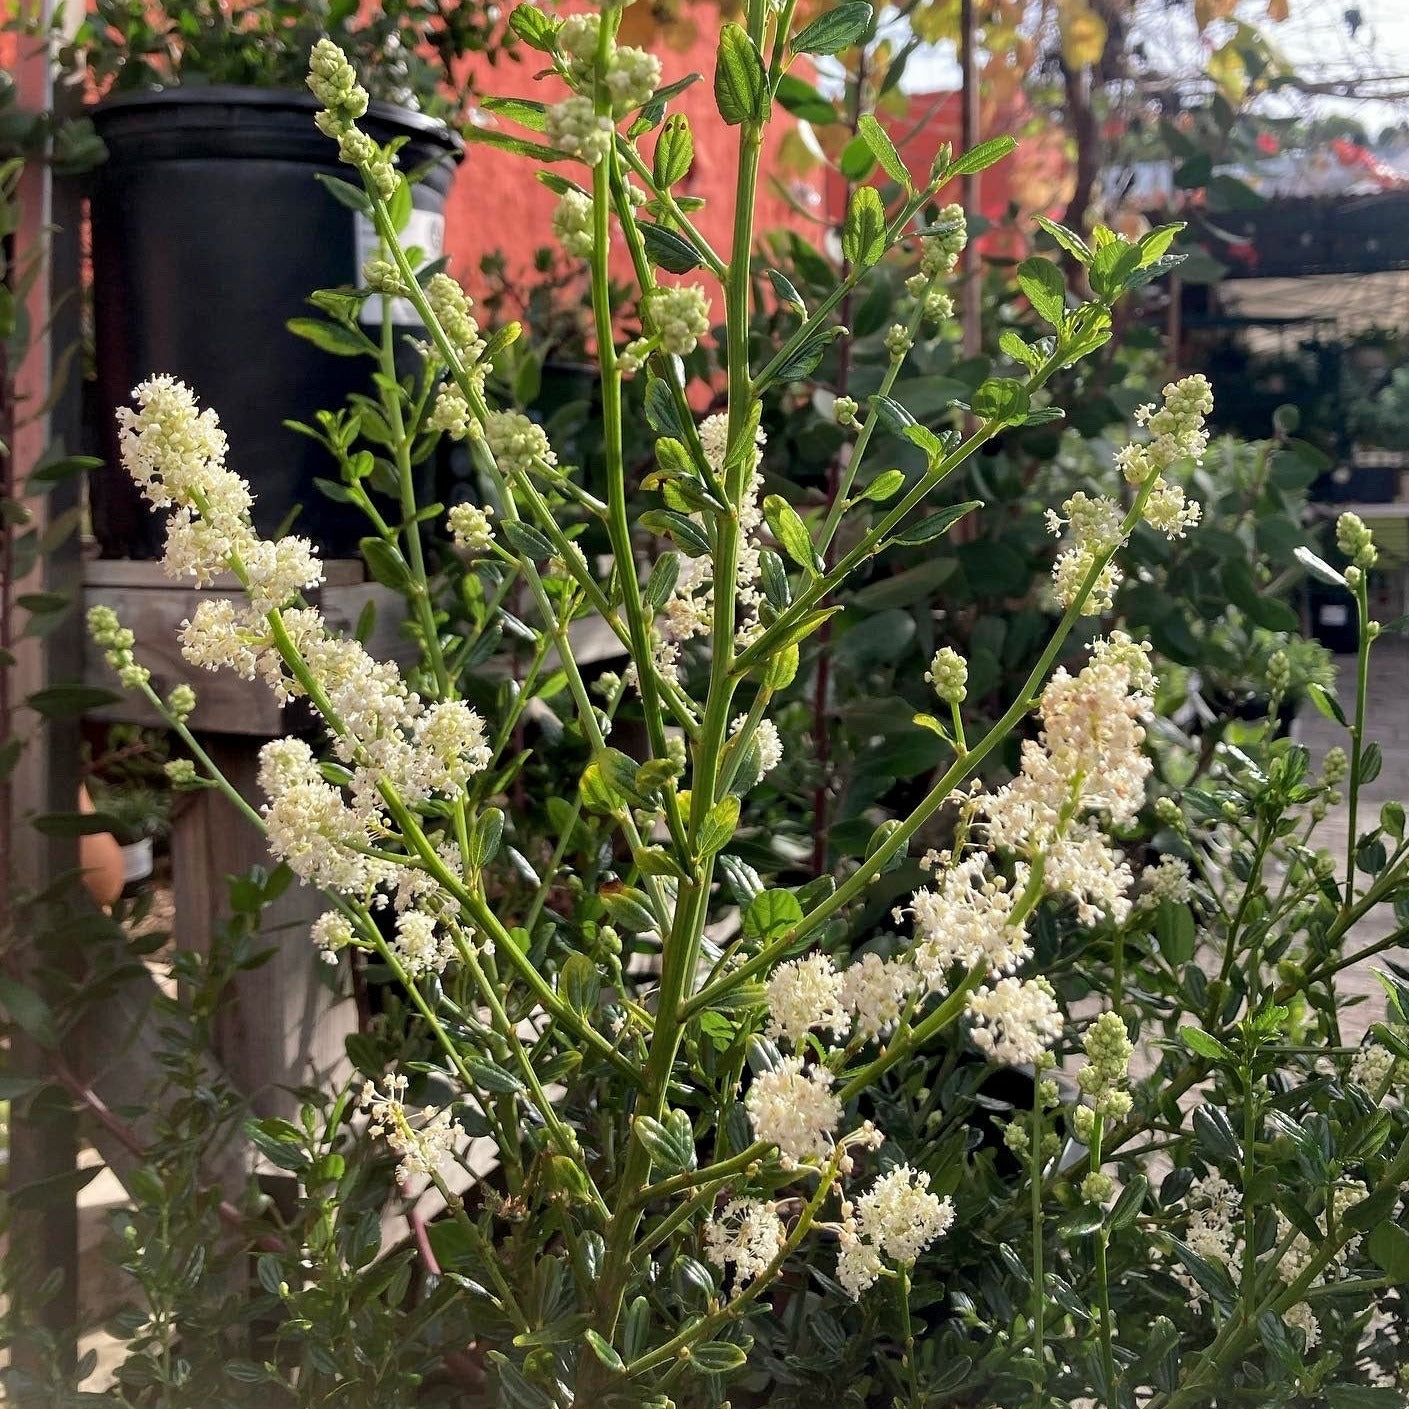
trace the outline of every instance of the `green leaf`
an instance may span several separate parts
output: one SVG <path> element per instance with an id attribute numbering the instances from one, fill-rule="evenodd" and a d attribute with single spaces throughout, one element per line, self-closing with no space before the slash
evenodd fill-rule
<path id="1" fill-rule="evenodd" d="M 52 1047 L 58 1045 L 58 1036 L 48 1004 L 36 991 L 8 977 L 0 976 L 0 1008 L 7 1020 L 43 1046 Z"/>
<path id="2" fill-rule="evenodd" d="M 776 99 L 784 109 L 798 119 L 816 125 L 826 125 L 839 120 L 839 115 L 833 103 L 822 95 L 815 87 L 792 74 L 783 74 L 779 79 L 775 93 Z"/>
<path id="3" fill-rule="evenodd" d="M 533 4 L 519 4 L 509 15 L 509 26 L 513 33 L 526 44 L 540 52 L 549 53 L 553 51 L 558 24 Z"/>
<path id="4" fill-rule="evenodd" d="M 701 826 L 697 842 L 699 853 L 703 856 L 718 852 L 729 842 L 737 829 L 741 807 L 738 796 L 731 795 L 716 803 L 710 810 Z"/>
<path id="5" fill-rule="evenodd" d="M 718 46 L 714 84 L 716 108 L 727 125 L 735 126 L 745 123 L 764 123 L 768 117 L 770 104 L 767 76 L 759 51 L 745 29 L 731 21 L 723 26 Z"/>
<path id="6" fill-rule="evenodd" d="M 928 516 L 899 533 L 891 542 L 899 545 L 914 546 L 932 541 L 948 531 L 952 526 L 969 513 L 984 506 L 981 501 L 970 501 L 941 510 Z"/>
<path id="7" fill-rule="evenodd" d="M 658 611 L 662 609 L 673 591 L 679 575 L 679 555 L 673 551 L 664 552 L 653 566 L 643 593 L 644 601 L 654 610 Z"/>
<path id="8" fill-rule="evenodd" d="M 1026 388 L 1021 382 L 1012 378 L 989 378 L 981 384 L 973 394 L 971 408 L 975 416 L 1002 424 L 1016 424 L 1026 416 L 1030 407 L 1030 398 Z"/>
<path id="9" fill-rule="evenodd" d="M 716 1342 L 695 1346 L 689 1352 L 689 1366 L 700 1374 L 722 1374 L 738 1369 L 747 1363 L 747 1355 L 742 1347 L 728 1342 Z"/>
<path id="10" fill-rule="evenodd" d="M 886 251 L 886 220 L 884 208 L 877 190 L 870 186 L 860 186 L 853 192 L 842 234 L 842 246 L 845 257 L 854 266 L 863 269 L 875 264 Z"/>
<path id="11" fill-rule="evenodd" d="M 1241 1143 L 1226 1113 L 1221 1106 L 1206 1102 L 1196 1107 L 1192 1115 L 1192 1123 L 1197 1147 L 1204 1156 L 1214 1162 L 1236 1162 L 1241 1158 L 1242 1148 Z"/>
<path id="12" fill-rule="evenodd" d="M 1362 785 L 1373 782 L 1379 775 L 1382 769 L 1383 759 L 1381 748 L 1377 741 L 1372 741 L 1365 745 L 1360 761 L 1358 782 Z"/>
<path id="13" fill-rule="evenodd" d="M 854 0 L 820 16 L 809 24 L 792 39 L 791 48 L 793 52 L 820 55 L 831 55 L 858 44 L 866 35 L 872 22 L 872 8 L 870 4 Z"/>
<path id="14" fill-rule="evenodd" d="M 465 140 L 536 160 L 549 163 L 570 160 L 570 154 L 543 144 L 492 128 L 470 123 L 464 125 L 462 134 Z"/>
<path id="15" fill-rule="evenodd" d="M 838 161 L 840 171 L 849 183 L 863 183 L 872 173 L 875 167 L 875 158 L 869 146 L 864 139 L 858 136 L 850 140 L 843 149 Z"/>
<path id="16" fill-rule="evenodd" d="M 776 610 L 782 611 L 790 604 L 791 594 L 786 568 L 780 556 L 770 548 L 760 549 L 760 579 L 764 590 L 765 598 Z"/>
<path id="17" fill-rule="evenodd" d="M 867 484 L 859 498 L 868 501 L 882 503 L 894 497 L 904 485 L 906 481 L 905 473 L 898 469 L 890 469 L 881 472 Z"/>
<path id="18" fill-rule="evenodd" d="M 1305 690 L 1315 707 L 1323 716 L 1336 722 L 1343 727 L 1350 727 L 1339 701 L 1322 686 L 1311 682 Z"/>
<path id="19" fill-rule="evenodd" d="M 1077 233 L 1041 215 L 1034 217 L 1035 223 L 1063 249 L 1075 258 L 1083 265 L 1089 265 L 1093 257 L 1092 251 Z"/>
<path id="20" fill-rule="evenodd" d="M 542 102 L 510 96 L 487 96 L 482 103 L 484 109 L 536 132 L 544 133 L 547 126 L 547 106 Z"/>
<path id="21" fill-rule="evenodd" d="M 779 270 L 769 269 L 768 277 L 777 295 L 782 302 L 793 307 L 798 313 L 805 316 L 807 312 L 805 302 L 793 284 Z"/>
<path id="22" fill-rule="evenodd" d="M 1017 143 L 1013 137 L 1005 135 L 980 144 L 964 154 L 947 168 L 943 178 L 946 182 L 960 176 L 981 172 L 1004 158 L 1016 149 Z"/>
<path id="23" fill-rule="evenodd" d="M 667 120 L 655 147 L 653 162 L 653 177 L 655 186 L 661 190 L 668 190 L 688 174 L 694 159 L 694 144 L 689 122 L 685 114 L 676 112 Z"/>
<path id="24" fill-rule="evenodd" d="M 469 865 L 476 868 L 482 868 L 491 863 L 498 852 L 502 839 L 505 826 L 505 814 L 500 808 L 491 806 L 484 809 L 470 835 L 470 844 L 466 859 Z"/>
<path id="25" fill-rule="evenodd" d="M 1409 1232 L 1392 1221 L 1386 1221 L 1377 1225 L 1367 1237 L 1365 1247 L 1372 1260 L 1397 1284 L 1409 1283 Z"/>
<path id="26" fill-rule="evenodd" d="M 517 1076 L 496 1063 L 486 1058 L 467 1054 L 465 1058 L 466 1066 L 478 1085 L 487 1092 L 509 1095 L 521 1093 L 526 1088 Z"/>
<path id="27" fill-rule="evenodd" d="M 98 811 L 90 813 L 66 812 L 52 812 L 36 814 L 29 819 L 32 827 L 42 835 L 68 838 L 109 833 L 114 833 L 119 825 L 118 819 L 106 812 Z"/>
<path id="28" fill-rule="evenodd" d="M 637 1139 L 661 1173 L 667 1176 L 683 1173 L 696 1167 L 697 1162 L 693 1132 L 688 1115 L 683 1111 L 669 1110 L 663 1122 L 642 1114 L 633 1120 L 633 1129 Z"/>
<path id="29" fill-rule="evenodd" d="M 793 349 L 790 355 L 778 368 L 774 374 L 772 381 L 802 380 L 810 375 L 820 362 L 827 346 L 834 340 L 843 335 L 844 329 L 838 325 L 824 328 L 817 328 Z"/>
<path id="30" fill-rule="evenodd" d="M 363 558 L 374 579 L 383 585 L 403 593 L 413 585 L 409 567 L 398 549 L 379 537 L 368 536 L 359 540 L 359 547 Z"/>
<path id="31" fill-rule="evenodd" d="M 309 341 L 322 350 L 340 356 L 377 355 L 379 349 L 364 334 L 343 325 L 312 318 L 301 317 L 288 320 L 285 325 L 289 331 Z"/>
<path id="32" fill-rule="evenodd" d="M 706 556 L 710 551 L 709 540 L 702 528 L 687 516 L 673 510 L 659 509 L 647 511 L 640 516 L 639 523 L 649 531 L 671 537 L 681 551 L 691 558 Z"/>
<path id="33" fill-rule="evenodd" d="M 1017 268 L 1018 283 L 1034 309 L 1044 320 L 1055 328 L 1060 329 L 1064 320 L 1066 287 L 1064 278 L 1055 263 L 1040 256 L 1033 256 L 1023 261 Z M 1018 359 L 1026 361 L 1026 356 Z"/>
<path id="34" fill-rule="evenodd" d="M 1137 1173 L 1128 1182 L 1105 1218 L 1105 1225 L 1114 1232 L 1135 1222 L 1148 1191 L 1148 1181 L 1145 1175 Z"/>
<path id="35" fill-rule="evenodd" d="M 1196 948 L 1196 923 L 1188 906 L 1162 899 L 1156 912 L 1155 932 L 1161 953 L 1174 965 L 1181 965 L 1192 959 Z"/>
<path id="36" fill-rule="evenodd" d="M 775 889 L 762 891 L 752 897 L 744 909 L 742 920 L 742 932 L 745 938 L 768 942 L 779 938 L 794 928 L 803 918 L 803 909 L 797 897 L 790 891 Z"/>
<path id="37" fill-rule="evenodd" d="M 1335 1383 L 1323 1386 L 1321 1393 L 1329 1409 L 1404 1409 L 1405 1399 L 1402 1391 L 1394 1388 L 1365 1386 L 1346 1383 Z"/>
<path id="38" fill-rule="evenodd" d="M 359 213 L 370 216 L 372 207 L 370 198 L 361 187 L 325 173 L 315 173 L 315 177 L 333 197 L 343 206 Z"/>
<path id="39" fill-rule="evenodd" d="M 524 558 L 531 561 L 541 561 L 552 557 L 555 551 L 551 542 L 536 528 L 522 520 L 506 519 L 501 524 L 501 532 L 510 545 Z"/>
<path id="40" fill-rule="evenodd" d="M 73 718 L 95 709 L 120 702 L 122 695 L 100 687 L 77 684 L 47 686 L 29 695 L 25 701 L 28 706 L 45 717 L 55 719 Z"/>
<path id="41" fill-rule="evenodd" d="M 1303 545 L 1294 550 L 1294 557 L 1310 575 L 1327 584 L 1348 589 L 1348 584 L 1341 573 L 1314 553 L 1311 549 Z"/>
<path id="42" fill-rule="evenodd" d="M 622 1357 L 601 1334 L 590 1328 L 583 1333 L 584 1337 L 597 1359 L 608 1369 L 616 1373 L 622 1373 L 626 1367 Z"/>
<path id="43" fill-rule="evenodd" d="M 670 273 L 683 274 L 701 266 L 704 262 L 694 245 L 684 237 L 673 230 L 652 222 L 640 222 L 638 227 L 647 253 L 652 263 Z"/>
<path id="44" fill-rule="evenodd" d="M 1189 1049 L 1197 1055 L 1211 1061 L 1233 1064 L 1236 1060 L 1231 1050 L 1217 1038 L 1201 1029 L 1189 1026 L 1179 1028 L 1179 1035 Z"/>
<path id="45" fill-rule="evenodd" d="M 914 184 L 910 174 L 888 134 L 872 114 L 863 114 L 858 121 L 858 131 L 867 144 L 881 168 L 908 192 L 913 192 Z"/>
<path id="46" fill-rule="evenodd" d="M 819 570 L 820 562 L 807 529 L 799 515 L 784 499 L 777 495 L 768 495 L 764 502 L 764 518 L 769 529 L 795 563 L 810 572 Z"/>

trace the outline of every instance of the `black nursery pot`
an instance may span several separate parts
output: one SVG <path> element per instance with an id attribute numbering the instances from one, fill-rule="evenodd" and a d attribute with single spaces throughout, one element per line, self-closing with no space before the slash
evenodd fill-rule
<path id="1" fill-rule="evenodd" d="M 92 482 L 93 527 L 105 557 L 152 558 L 160 555 L 163 533 L 121 467 L 114 411 L 148 375 L 168 372 L 189 385 L 202 405 L 216 408 L 229 440 L 228 465 L 252 483 L 255 524 L 267 536 L 299 508 L 296 531 L 312 538 L 327 558 L 353 556 L 366 522 L 354 508 L 328 500 L 313 483 L 335 469 L 324 448 L 282 425 L 287 418 L 309 422 L 319 409 L 338 409 L 353 390 L 371 391 L 368 360 L 331 354 L 286 330 L 289 318 L 318 315 L 305 301 L 316 290 L 357 284 L 362 261 L 376 248 L 369 223 L 334 197 L 315 175 L 356 176 L 337 161 L 336 144 L 313 125 L 318 104 L 310 94 L 212 85 L 126 95 L 100 103 L 91 113 L 110 158 L 96 171 L 90 197 L 98 412 L 104 466 Z M 445 125 L 409 110 L 374 102 L 360 125 L 379 142 L 405 137 L 398 161 L 407 172 L 435 163 L 413 190 L 414 213 L 404 238 L 434 258 L 442 248 L 445 198 L 464 145 Z M 409 307 L 392 312 L 409 330 L 417 326 Z M 380 319 L 380 300 L 371 300 L 363 316 Z"/>

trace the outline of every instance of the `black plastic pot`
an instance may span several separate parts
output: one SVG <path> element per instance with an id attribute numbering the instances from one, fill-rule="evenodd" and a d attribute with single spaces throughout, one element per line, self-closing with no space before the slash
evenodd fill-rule
<path id="1" fill-rule="evenodd" d="M 313 125 L 317 104 L 310 94 L 213 86 L 127 95 L 101 103 L 91 113 L 110 156 L 93 177 L 91 212 L 98 416 L 104 465 L 92 484 L 94 529 L 104 557 L 151 558 L 160 555 L 162 531 L 121 468 L 113 408 L 128 401 L 133 386 L 153 373 L 170 373 L 189 384 L 202 404 L 215 407 L 230 441 L 229 464 L 253 485 L 257 528 L 269 535 L 298 508 L 297 531 L 313 538 L 327 557 L 351 556 L 366 524 L 356 510 L 325 498 L 313 483 L 334 470 L 326 450 L 282 425 L 286 419 L 309 421 L 319 409 L 338 409 L 353 390 L 370 391 L 370 361 L 330 354 L 286 330 L 288 319 L 314 314 L 305 301 L 313 291 L 358 283 L 368 226 L 315 179 L 320 172 L 346 179 L 351 173 L 337 162 L 336 145 Z M 464 144 L 444 125 L 409 110 L 374 103 L 361 125 L 380 142 L 406 137 L 399 159 L 404 171 L 437 164 L 415 187 L 411 241 L 434 255 L 442 239 L 444 201 Z"/>

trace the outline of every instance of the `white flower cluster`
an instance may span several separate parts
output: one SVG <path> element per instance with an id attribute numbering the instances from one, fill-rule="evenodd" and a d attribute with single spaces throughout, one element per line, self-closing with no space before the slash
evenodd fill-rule
<path id="1" fill-rule="evenodd" d="M 484 359 L 487 344 L 472 313 L 472 301 L 454 278 L 441 270 L 427 281 L 425 291 L 427 303 L 450 344 L 461 367 L 482 395 L 486 377 L 493 371 L 492 364 Z M 428 421 L 430 429 L 442 432 L 456 440 L 478 439 L 482 432 L 479 422 L 465 394 L 453 380 L 448 380 L 440 387 Z"/>
<path id="2" fill-rule="evenodd" d="M 1206 377 L 1195 375 L 1165 386 L 1163 407 L 1145 406 L 1136 413 L 1137 422 L 1149 430 L 1149 442 L 1128 445 L 1116 453 L 1115 463 L 1130 484 L 1149 491 L 1142 513 L 1146 522 L 1171 538 L 1181 537 L 1200 520 L 1200 505 L 1186 500 L 1182 488 L 1167 481 L 1163 475 L 1183 460 L 1200 461 L 1208 445 L 1205 419 L 1212 409 L 1212 392 Z M 1065 525 L 1071 542 L 1058 556 L 1053 569 L 1053 594 L 1061 606 L 1070 606 L 1093 569 L 1123 541 L 1125 512 L 1115 500 L 1078 491 L 1064 503 L 1061 515 L 1048 511 L 1048 526 L 1059 535 Z M 1083 614 L 1097 615 L 1110 610 L 1122 574 L 1112 561 L 1103 562 L 1092 589 L 1082 608 Z"/>
<path id="3" fill-rule="evenodd" d="M 708 556 L 682 559 L 674 589 L 653 621 L 655 666 L 667 678 L 680 675 L 682 649 L 688 641 L 710 635 L 714 598 L 712 564 Z M 747 646 L 758 629 L 757 611 L 761 602 L 759 537 L 763 524 L 759 471 L 760 453 L 767 439 L 761 429 L 755 435 L 755 449 L 748 459 L 739 509 L 739 547 L 736 577 L 739 647 Z M 727 416 L 721 413 L 708 416 L 699 427 L 701 445 L 707 462 L 717 475 L 722 475 L 727 448 Z"/>
<path id="4" fill-rule="evenodd" d="M 551 218 L 552 229 L 568 254 L 583 258 L 591 256 L 594 240 L 592 199 L 582 191 L 571 188 L 562 193 Z"/>
<path id="5" fill-rule="evenodd" d="M 518 411 L 490 411 L 485 427 L 486 440 L 500 469 L 508 476 L 526 476 L 535 469 L 553 470 L 557 465 L 557 456 L 551 447 L 543 427 Z"/>
<path id="6" fill-rule="evenodd" d="M 397 1173 L 398 1183 L 404 1186 L 416 1174 L 432 1174 L 443 1160 L 455 1151 L 456 1131 L 452 1125 L 450 1109 L 426 1106 L 414 1117 L 402 1101 L 409 1081 L 404 1076 L 394 1075 L 387 1079 L 387 1092 L 383 1093 L 369 1083 L 363 1090 L 359 1104 L 370 1115 L 369 1134 L 375 1138 L 384 1138 L 390 1149 L 401 1158 Z M 412 1119 L 421 1121 L 420 1126 L 413 1126 Z"/>
<path id="7" fill-rule="evenodd" d="M 696 284 L 660 288 L 648 304 L 649 317 L 660 345 L 667 353 L 684 357 L 694 351 L 699 339 L 709 331 L 710 303 L 703 286 Z"/>
<path id="8" fill-rule="evenodd" d="M 330 910 L 319 916 L 311 926 L 311 937 L 325 962 L 336 963 L 338 954 L 353 942 L 353 931 L 349 920 L 338 911 Z"/>
<path id="9" fill-rule="evenodd" d="M 938 698 L 943 702 L 958 705 L 967 698 L 968 665 L 963 656 L 950 647 L 942 647 L 935 653 L 924 679 L 932 685 Z"/>
<path id="10" fill-rule="evenodd" d="M 966 1009 L 971 1021 L 971 1037 L 976 1046 L 998 1064 L 1011 1066 L 1036 1064 L 1063 1031 L 1063 1018 L 1051 984 L 1041 976 L 1022 980 L 1006 975 L 991 985 L 971 992 L 966 999 Z"/>
<path id="11" fill-rule="evenodd" d="M 878 1280 L 888 1263 L 912 1266 L 923 1250 L 949 1229 L 955 1216 L 952 1201 L 929 1192 L 929 1174 L 901 1164 L 878 1178 L 872 1188 L 853 1202 L 843 1203 L 837 1278 L 854 1300 Z"/>
<path id="12" fill-rule="evenodd" d="M 758 723 L 749 742 L 758 752 L 758 777 L 763 777 L 776 768 L 783 758 L 784 748 L 778 728 L 772 720 L 762 719 Z M 739 715 L 732 721 L 730 731 L 731 737 L 738 736 L 747 722 L 747 715 Z"/>
<path id="13" fill-rule="evenodd" d="M 660 60 L 639 48 L 617 45 L 613 40 L 608 47 L 603 78 L 611 97 L 615 116 L 621 117 L 645 104 L 659 85 L 661 73 Z M 569 81 L 583 93 L 591 94 L 597 77 L 600 48 L 600 16 L 589 13 L 571 16 L 558 28 L 557 41 L 568 72 Z"/>
<path id="14" fill-rule="evenodd" d="M 483 556 L 490 552 L 494 543 L 493 527 L 491 521 L 493 511 L 491 507 L 461 503 L 451 507 L 447 514 L 447 526 L 456 547 L 476 557 Z"/>
<path id="15" fill-rule="evenodd" d="M 940 323 L 952 318 L 954 311 L 953 301 L 948 294 L 933 286 L 936 281 L 952 273 L 969 238 L 963 208 L 955 203 L 940 209 L 937 223 L 955 227 L 941 234 L 923 236 L 920 241 L 920 271 L 906 280 L 906 290 L 912 297 L 924 300 L 924 314 L 931 322 Z"/>
<path id="16" fill-rule="evenodd" d="M 1359 1180 L 1349 1180 L 1337 1185 L 1332 1191 L 1330 1209 L 1315 1220 L 1324 1237 L 1341 1236 L 1344 1216 L 1368 1196 L 1368 1188 Z M 1291 1284 L 1304 1273 L 1316 1252 L 1316 1246 L 1302 1233 L 1297 1231 L 1276 1267 L 1283 1283 Z M 1318 1286 L 1336 1278 L 1359 1248 L 1363 1235 L 1357 1233 L 1343 1243 L 1331 1260 L 1311 1281 L 1311 1286 Z M 1302 1330 L 1309 1349 L 1320 1339 L 1319 1323 L 1308 1304 L 1302 1302 L 1286 1318 Z M 1293 1225 L 1281 1211 L 1276 1211 L 1278 1245 L 1293 1232 Z"/>
<path id="17" fill-rule="evenodd" d="M 1141 885 L 1146 897 L 1151 904 L 1157 905 L 1164 900 L 1177 904 L 1186 904 L 1192 899 L 1193 893 L 1189 864 L 1181 858 L 1165 854 L 1156 864 L 1145 867 L 1141 874 Z"/>
<path id="18" fill-rule="evenodd" d="M 1214 1173 L 1195 1180 L 1189 1189 L 1188 1200 L 1191 1212 L 1184 1240 L 1193 1252 L 1215 1266 L 1230 1267 L 1235 1254 L 1241 1210 L 1241 1193 L 1221 1175 Z M 1173 1275 L 1189 1294 L 1195 1306 L 1206 1299 L 1206 1293 L 1196 1280 L 1181 1268 L 1176 1268 Z"/>
<path id="19" fill-rule="evenodd" d="M 704 1250 L 706 1258 L 724 1272 L 733 1267 L 733 1286 L 736 1291 L 765 1271 L 783 1246 L 786 1237 L 775 1204 L 751 1199 L 732 1199 L 709 1219 L 704 1228 Z"/>
<path id="20" fill-rule="evenodd" d="M 775 1068 L 757 1075 L 745 1096 L 745 1107 L 757 1139 L 777 1146 L 783 1168 L 793 1168 L 808 1161 L 825 1159 L 831 1151 L 843 1113 L 841 1103 L 831 1090 L 833 1075 L 826 1067 L 816 1063 L 804 1069 L 800 1056 L 785 1057 Z"/>
<path id="21" fill-rule="evenodd" d="M 1368 1038 L 1355 1054 L 1350 1064 L 1349 1080 L 1374 1099 L 1382 1100 L 1409 1082 L 1409 1063 L 1398 1057 L 1385 1046 L 1372 1038 Z M 1409 1029 L 1397 1024 L 1392 1028 L 1402 1037 L 1409 1036 Z"/>
<path id="22" fill-rule="evenodd" d="M 925 990 L 915 966 L 906 960 L 888 960 L 869 952 L 840 972 L 826 954 L 813 954 L 778 965 L 767 981 L 768 1036 L 789 1041 L 797 1049 L 812 1031 L 827 1031 L 839 1043 L 854 1029 L 859 1037 L 874 1039 L 897 1022 L 910 996 Z"/>
<path id="23" fill-rule="evenodd" d="M 224 464 L 227 442 L 213 410 L 200 411 L 189 388 L 170 376 L 158 375 L 143 382 L 132 392 L 138 408 L 118 407 L 121 460 L 146 499 L 156 508 L 170 509 L 163 567 L 170 577 L 193 577 L 203 587 L 231 568 L 246 573 L 252 605 L 261 612 L 271 611 L 322 582 L 323 569 L 308 539 L 288 536 L 274 542 L 259 539 L 249 518 L 253 500 L 248 484 Z"/>
<path id="24" fill-rule="evenodd" d="M 366 899 L 381 886 L 432 898 L 428 911 L 452 908 L 419 867 L 369 855 L 393 829 L 382 809 L 382 789 L 394 789 L 402 804 L 413 808 L 434 797 L 454 799 L 491 758 L 482 720 L 463 700 L 440 700 L 427 705 L 408 688 L 394 663 L 376 660 L 354 639 L 330 636 L 317 609 L 282 605 L 300 590 L 321 580 L 321 568 L 304 540 L 262 541 L 249 523 L 249 489 L 223 463 L 226 441 L 213 411 L 199 412 L 188 388 L 160 376 L 136 389 L 137 411 L 121 411 L 123 461 L 152 504 L 173 509 L 173 529 L 183 550 L 167 570 L 183 569 L 204 582 L 228 567 L 246 578 L 248 602 L 207 597 L 180 630 L 183 655 L 204 669 L 232 668 L 245 679 L 264 678 L 281 703 L 313 693 L 346 778 L 346 788 L 328 780 L 306 741 L 274 739 L 261 752 L 260 782 L 268 800 L 264 813 L 272 852 L 310 883 Z M 445 944 L 413 930 L 407 944 L 412 963 L 442 962 Z M 279 648 L 286 645 L 301 664 L 295 673 Z"/>
<path id="25" fill-rule="evenodd" d="M 590 97 L 575 95 L 549 107 L 546 116 L 545 132 L 550 145 L 594 167 L 603 161 L 611 151 L 615 134 L 614 124 L 609 116 L 596 114 L 594 102 Z"/>

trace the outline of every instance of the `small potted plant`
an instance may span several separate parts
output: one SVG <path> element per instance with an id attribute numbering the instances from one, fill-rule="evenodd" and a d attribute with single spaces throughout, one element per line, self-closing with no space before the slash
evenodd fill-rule
<path id="1" fill-rule="evenodd" d="M 333 182 L 337 152 L 310 123 L 315 104 L 304 83 L 307 49 L 320 35 L 331 34 L 350 52 L 372 97 L 364 125 L 375 141 L 399 144 L 399 166 L 410 186 L 405 239 L 435 257 L 442 247 L 444 201 L 463 146 L 454 128 L 465 118 L 471 91 L 462 58 L 499 42 L 492 9 L 478 6 L 443 7 L 428 0 L 392 0 L 369 11 L 345 0 L 283 0 L 235 8 L 209 0 L 99 0 L 61 57 L 101 97 L 91 114 L 110 156 L 90 190 L 98 399 L 108 469 L 118 462 L 111 410 L 152 366 L 186 379 L 228 408 L 232 465 L 252 480 L 266 531 L 301 510 L 300 529 L 332 556 L 349 555 L 357 530 L 344 505 L 322 499 L 313 482 L 327 470 L 317 446 L 284 427 L 361 389 L 351 341 L 294 337 L 287 329 L 314 290 L 353 286 L 377 245 L 357 191 Z M 117 473 L 100 473 L 94 488 L 95 530 L 105 556 L 150 558 L 159 551 L 159 532 Z M 380 337 L 381 299 L 363 306 L 360 326 L 373 339 Z M 392 321 L 406 324 L 408 309 L 393 304 Z"/>
<path id="2" fill-rule="evenodd" d="M 169 831 L 169 794 L 144 784 L 130 784 L 122 786 L 100 785 L 95 781 L 90 790 L 96 810 L 108 823 L 109 833 L 119 846 L 122 864 L 122 882 L 125 887 L 147 879 L 153 874 L 155 859 L 155 843 Z"/>

